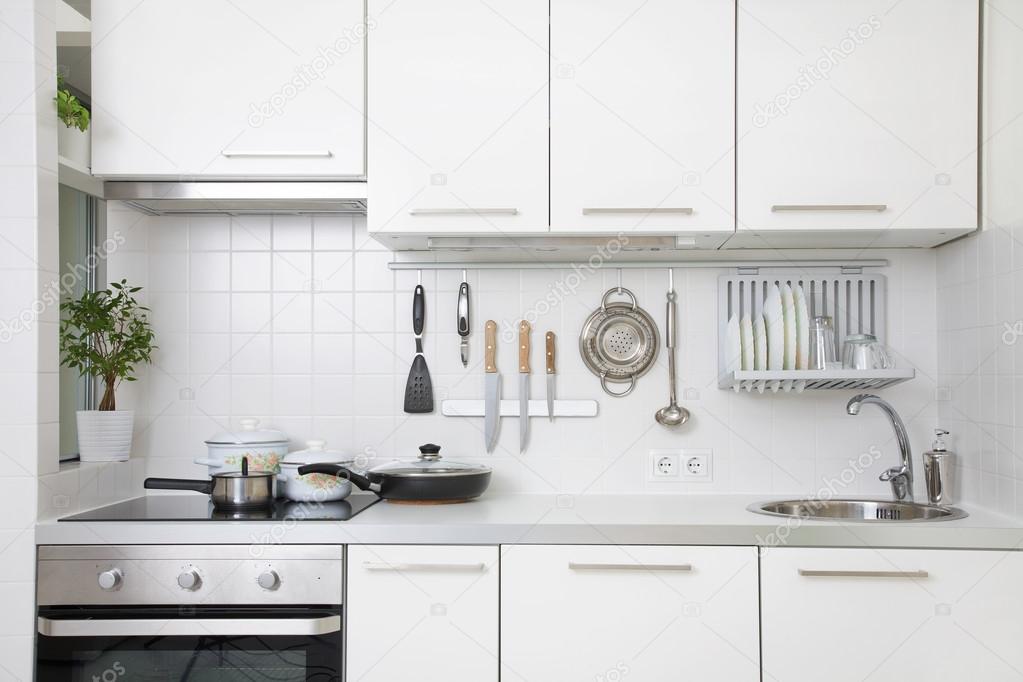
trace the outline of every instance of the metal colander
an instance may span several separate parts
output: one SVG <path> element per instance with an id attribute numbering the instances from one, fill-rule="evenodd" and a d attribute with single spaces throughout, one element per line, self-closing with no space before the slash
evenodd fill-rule
<path id="1" fill-rule="evenodd" d="M 603 390 L 610 395 L 617 397 L 628 395 L 634 388 L 636 379 L 648 371 L 656 359 L 659 349 L 659 337 L 656 325 L 648 313 L 638 306 L 635 295 L 628 289 L 617 287 L 605 292 L 601 302 L 601 307 L 594 311 L 584 323 L 580 336 L 580 351 L 584 362 L 591 372 L 600 377 Z M 630 387 L 620 392 L 614 392 L 608 387 L 608 383 L 628 383 Z M 627 296 L 631 302 L 608 303 L 608 299 L 614 295 Z"/>

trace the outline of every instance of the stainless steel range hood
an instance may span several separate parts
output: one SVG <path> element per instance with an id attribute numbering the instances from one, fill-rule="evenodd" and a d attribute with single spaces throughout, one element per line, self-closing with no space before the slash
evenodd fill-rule
<path id="1" fill-rule="evenodd" d="M 106 181 L 104 185 L 104 198 L 113 201 L 121 201 L 144 213 L 152 215 L 210 215 L 313 214 L 366 214 L 366 182 L 133 182 Z"/>

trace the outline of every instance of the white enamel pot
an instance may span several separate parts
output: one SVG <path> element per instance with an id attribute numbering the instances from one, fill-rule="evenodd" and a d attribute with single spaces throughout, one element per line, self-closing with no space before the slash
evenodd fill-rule
<path id="1" fill-rule="evenodd" d="M 280 496 L 295 502 L 332 502 L 344 499 L 352 492 L 352 485 L 348 480 L 327 474 L 316 473 L 301 475 L 297 472 L 299 467 L 310 464 L 350 464 L 353 459 L 350 455 L 326 449 L 326 442 L 321 440 L 310 440 L 305 450 L 289 453 L 280 464 L 281 472 L 278 477 L 278 492 Z"/>
<path id="2" fill-rule="evenodd" d="M 216 434 L 205 442 L 208 449 L 208 456 L 204 458 L 195 458 L 195 463 L 208 467 L 208 475 L 240 471 L 243 458 L 247 458 L 250 471 L 262 471 L 279 473 L 281 461 L 287 453 L 288 441 L 286 434 L 273 429 L 259 429 L 259 419 L 240 419 L 240 429 L 235 431 L 227 431 Z"/>

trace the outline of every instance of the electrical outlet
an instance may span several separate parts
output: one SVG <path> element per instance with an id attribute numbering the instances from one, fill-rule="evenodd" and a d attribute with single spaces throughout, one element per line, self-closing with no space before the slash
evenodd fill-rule
<path id="1" fill-rule="evenodd" d="M 647 468 L 647 481 L 665 482 L 674 481 L 707 482 L 711 480 L 712 450 L 682 450 L 657 449 L 649 451 L 649 456 Z"/>
<path id="2" fill-rule="evenodd" d="M 648 480 L 678 479 L 681 475 L 681 452 L 676 450 L 650 450 L 650 454 L 648 473 Z"/>

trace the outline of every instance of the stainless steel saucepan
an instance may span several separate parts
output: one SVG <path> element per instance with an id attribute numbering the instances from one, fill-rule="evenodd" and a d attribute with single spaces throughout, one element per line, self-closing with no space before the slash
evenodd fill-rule
<path id="1" fill-rule="evenodd" d="M 230 510 L 255 510 L 268 508 L 273 504 L 275 483 L 277 475 L 273 472 L 264 471 L 248 472 L 248 458 L 242 458 L 242 471 L 235 471 L 212 474 L 209 480 L 161 478 L 147 478 L 144 482 L 144 488 L 160 490 L 187 490 L 208 494 L 217 509 Z"/>

